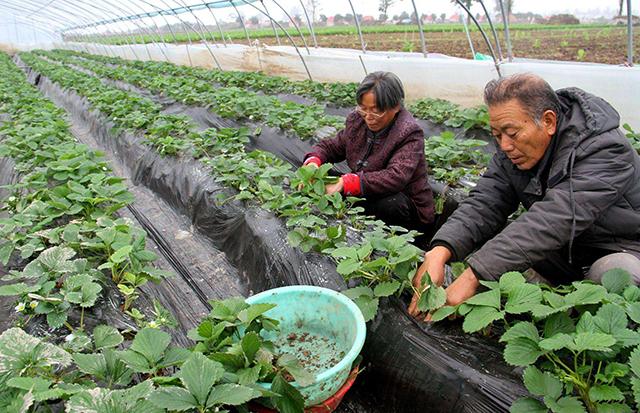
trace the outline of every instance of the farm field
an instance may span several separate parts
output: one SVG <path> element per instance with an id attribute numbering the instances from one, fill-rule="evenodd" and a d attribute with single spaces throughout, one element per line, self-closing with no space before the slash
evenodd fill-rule
<path id="1" fill-rule="evenodd" d="M 549 30 L 516 30 L 510 31 L 514 56 L 526 58 L 571 61 L 603 63 L 616 65 L 626 63 L 627 49 L 626 29 L 618 27 L 592 28 L 576 28 Z M 386 51 L 384 50 L 422 52 L 419 33 L 412 31 L 389 33 L 367 33 L 363 35 L 368 50 Z M 463 31 L 442 32 L 434 31 L 425 33 L 425 38 L 428 51 L 463 58 L 472 58 L 468 41 Z M 346 35 L 334 34 L 316 36 L 319 47 L 331 47 L 361 49 L 360 41 L 357 35 L 350 34 Z M 473 31 L 471 35 L 476 52 L 490 54 L 479 32 Z M 640 34 L 637 29 L 634 34 L 634 54 L 637 60 L 640 55 Z M 271 45 L 276 44 L 276 38 L 261 38 L 260 41 Z M 504 55 L 506 58 L 506 45 L 500 31 L 499 34 Z M 311 39 L 307 37 L 307 42 L 311 45 Z M 239 38 L 236 42 L 244 43 Z M 492 38 L 489 30 L 488 35 Z"/>
<path id="2" fill-rule="evenodd" d="M 515 57 L 570 61 L 603 63 L 617 65 L 625 62 L 627 54 L 627 38 L 626 27 L 606 25 L 527 25 L 519 24 L 510 28 L 512 46 Z M 421 52 L 421 44 L 417 26 L 365 26 L 362 28 L 367 50 L 378 51 L 406 51 Z M 461 25 L 439 24 L 424 26 L 427 48 L 429 52 L 446 54 L 452 56 L 466 58 L 472 58 L 467 38 Z M 316 30 L 318 46 L 345 48 L 360 50 L 362 46 L 354 26 L 341 26 L 339 27 L 321 27 Z M 276 45 L 277 41 L 270 29 L 249 30 L 250 38 L 269 45 Z M 490 54 L 478 30 L 472 27 L 471 34 L 475 50 L 482 53 Z M 247 44 L 244 31 L 235 29 L 225 32 L 225 37 L 234 43 Z M 640 31 L 636 29 L 634 33 L 634 54 L 637 60 L 640 55 Z M 100 40 L 107 43 L 126 44 L 124 40 L 114 37 Z M 497 28 L 503 51 L 503 56 L 507 55 L 502 29 Z M 289 33 L 300 47 L 303 43 L 299 35 L 290 28 Z M 313 45 L 309 30 L 301 29 L 308 45 Z M 136 42 L 151 42 L 151 36 L 134 36 Z M 187 36 L 183 33 L 177 33 L 178 42 L 188 42 Z M 218 32 L 212 28 L 213 41 L 221 42 Z M 164 42 L 176 42 L 172 36 L 165 35 Z M 190 34 L 191 41 L 199 41 L 198 35 Z M 486 32 L 493 41 L 490 29 L 485 24 Z M 280 41 L 288 45 L 282 32 Z"/>

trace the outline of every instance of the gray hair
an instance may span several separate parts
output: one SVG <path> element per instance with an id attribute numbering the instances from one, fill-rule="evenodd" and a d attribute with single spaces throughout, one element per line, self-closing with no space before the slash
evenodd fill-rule
<path id="1" fill-rule="evenodd" d="M 357 89 L 356 94 L 356 102 L 361 105 L 363 95 L 369 92 L 373 92 L 376 100 L 376 106 L 379 110 L 384 111 L 391 109 L 399 105 L 402 106 L 403 102 L 405 96 L 402 83 L 396 74 L 389 72 L 378 71 L 369 74 L 362 80 Z"/>
<path id="2" fill-rule="evenodd" d="M 484 94 L 484 100 L 487 106 L 491 106 L 504 103 L 515 98 L 520 103 L 527 113 L 538 126 L 545 111 L 550 110 L 558 115 L 561 110 L 561 104 L 555 92 L 547 82 L 539 76 L 529 73 L 523 73 L 492 80 L 485 85 Z"/>

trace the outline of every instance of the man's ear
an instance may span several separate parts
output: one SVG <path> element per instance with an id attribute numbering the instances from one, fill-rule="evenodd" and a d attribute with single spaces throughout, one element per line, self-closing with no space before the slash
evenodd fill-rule
<path id="1" fill-rule="evenodd" d="M 543 114 L 541 120 L 541 124 L 547 135 L 551 137 L 556 133 L 557 127 L 557 115 L 554 111 L 550 110 L 546 110 Z"/>

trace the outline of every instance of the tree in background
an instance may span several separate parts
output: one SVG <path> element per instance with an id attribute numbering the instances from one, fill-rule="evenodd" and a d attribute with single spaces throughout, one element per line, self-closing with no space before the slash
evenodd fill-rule
<path id="1" fill-rule="evenodd" d="M 469 10 L 471 9 L 471 6 L 474 0 L 461 0 L 460 2 Z M 465 11 L 465 14 L 467 14 L 467 24 L 469 24 L 471 19 L 469 13 L 468 15 Z M 452 3 L 457 6 L 458 5 L 459 5 L 458 1 L 454 0 L 451 0 Z"/>
<path id="2" fill-rule="evenodd" d="M 388 8 L 392 6 L 395 2 L 395 0 L 380 0 L 378 9 L 383 15 L 388 16 Z"/>
<path id="3" fill-rule="evenodd" d="M 441 13 L 440 15 L 440 19 L 442 23 L 444 23 L 446 19 L 446 13 Z"/>
<path id="4" fill-rule="evenodd" d="M 513 13 L 513 4 L 514 0 L 502 0 L 503 7 L 508 20 L 510 20 L 510 17 Z M 501 15 L 502 17 L 501 13 L 500 0 L 496 0 L 496 5 L 494 9 L 500 16 L 499 20 L 502 20 Z"/>
<path id="5" fill-rule="evenodd" d="M 312 22 L 315 22 L 317 14 L 320 9 L 320 1 L 318 0 L 306 0 L 304 4 L 305 4 L 305 8 L 307 11 Z"/>

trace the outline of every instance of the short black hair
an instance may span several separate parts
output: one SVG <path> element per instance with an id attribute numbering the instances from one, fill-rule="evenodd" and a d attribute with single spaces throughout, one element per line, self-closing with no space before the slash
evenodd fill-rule
<path id="1" fill-rule="evenodd" d="M 356 93 L 356 102 L 361 105 L 363 95 L 369 92 L 373 92 L 376 100 L 376 106 L 378 110 L 385 111 L 394 108 L 399 105 L 402 106 L 405 96 L 403 86 L 398 76 L 391 72 L 378 71 L 369 74 L 364 78 L 358 86 Z"/>
<path id="2" fill-rule="evenodd" d="M 531 73 L 523 73 L 492 80 L 485 85 L 484 94 L 484 100 L 487 106 L 491 106 L 504 103 L 510 100 L 515 99 L 519 102 L 531 118 L 538 124 L 539 124 L 545 111 L 552 110 L 556 115 L 560 114 L 561 108 L 560 102 L 553 88 L 543 78 Z"/>

